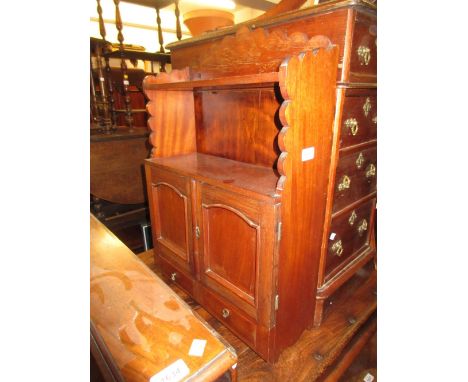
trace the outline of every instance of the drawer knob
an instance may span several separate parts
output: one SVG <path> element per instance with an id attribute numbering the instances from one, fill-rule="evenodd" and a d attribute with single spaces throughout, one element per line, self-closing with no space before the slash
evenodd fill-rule
<path id="1" fill-rule="evenodd" d="M 353 226 L 357 218 L 357 214 L 356 214 L 355 210 L 353 210 L 348 220 L 349 224 L 352 226 Z"/>
<path id="2" fill-rule="evenodd" d="M 365 102 L 363 106 L 364 115 L 367 117 L 369 113 L 372 108 L 372 105 L 369 97 L 367 97 Z"/>
<path id="3" fill-rule="evenodd" d="M 176 281 L 177 274 L 178 273 L 174 272 L 172 273 L 171 274 L 170 278 L 172 281 Z"/>
<path id="4" fill-rule="evenodd" d="M 200 237 L 200 229 L 197 225 L 195 228 L 195 235 L 198 240 Z"/>
<path id="5" fill-rule="evenodd" d="M 358 227 L 358 232 L 361 237 L 366 230 L 367 232 L 368 224 L 367 222 L 364 218 L 360 223 Z"/>
<path id="6" fill-rule="evenodd" d="M 344 250 L 342 245 L 342 241 L 340 240 L 339 240 L 332 245 L 331 250 L 334 254 L 340 257 L 342 254 Z"/>
<path id="7" fill-rule="evenodd" d="M 347 175 L 344 175 L 341 179 L 340 183 L 338 185 L 338 190 L 341 191 L 345 190 L 350 188 L 351 180 Z"/>
<path id="8" fill-rule="evenodd" d="M 229 309 L 225 308 L 223 308 L 222 313 L 223 318 L 228 318 L 230 316 L 230 312 Z"/>
<path id="9" fill-rule="evenodd" d="M 354 118 L 350 118 L 346 120 L 345 121 L 345 125 L 354 137 L 357 134 L 358 130 L 359 129 L 357 120 Z"/>
<path id="10" fill-rule="evenodd" d="M 365 65 L 366 67 L 369 63 L 371 58 L 370 49 L 369 47 L 365 46 L 359 46 L 357 50 L 357 52 L 359 59 L 361 65 Z"/>
<path id="11" fill-rule="evenodd" d="M 367 166 L 366 171 L 366 178 L 370 178 L 375 177 L 376 173 L 376 168 L 374 164 L 371 164 Z"/>
<path id="12" fill-rule="evenodd" d="M 356 162 L 355 162 L 358 169 L 361 169 L 365 161 L 365 160 L 364 156 L 362 152 L 360 152 L 357 159 L 356 158 Z"/>

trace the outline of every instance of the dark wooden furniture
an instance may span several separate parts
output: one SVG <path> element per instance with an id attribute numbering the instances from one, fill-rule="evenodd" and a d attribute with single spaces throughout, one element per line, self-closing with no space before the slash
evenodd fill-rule
<path id="1" fill-rule="evenodd" d="M 147 183 L 156 255 L 160 256 L 163 271 L 174 279 L 211 313 L 221 320 L 268 362 L 274 362 L 285 348 L 293 344 L 309 325 L 322 323 L 325 304 L 339 288 L 375 256 L 375 244 L 372 233 L 376 195 L 376 40 L 375 7 L 361 1 L 341 1 L 328 3 L 261 22 L 263 27 L 242 25 L 224 33 L 217 32 L 171 45 L 173 73 L 146 78 L 144 88 L 149 100 L 152 158 L 146 161 Z"/>
<path id="2" fill-rule="evenodd" d="M 90 253 L 91 351 L 106 381 L 150 381 L 154 382 L 171 381 L 214 381 L 229 369 L 231 373 L 231 380 L 235 381 L 237 360 L 235 350 L 226 343 L 211 327 L 191 310 L 179 296 L 175 293 L 104 226 L 91 215 L 90 228 L 91 249 Z"/>

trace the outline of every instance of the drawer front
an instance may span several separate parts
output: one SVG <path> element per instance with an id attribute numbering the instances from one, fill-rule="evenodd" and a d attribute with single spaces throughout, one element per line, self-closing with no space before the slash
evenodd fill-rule
<path id="1" fill-rule="evenodd" d="M 202 287 L 202 303 L 206 310 L 207 310 L 217 319 L 230 329 L 251 347 L 255 347 L 256 343 L 256 334 L 257 326 L 255 321 L 248 316 L 234 304 L 218 295 L 219 294 L 212 293 L 208 288 Z"/>
<path id="2" fill-rule="evenodd" d="M 329 239 L 325 270 L 325 280 L 327 280 L 343 266 L 347 263 L 347 260 L 357 253 L 369 246 L 369 239 L 373 221 L 373 217 L 375 206 L 375 198 L 363 203 L 352 210 L 346 213 L 341 214 L 335 218 L 332 219 Z"/>
<path id="3" fill-rule="evenodd" d="M 348 205 L 358 200 L 371 193 L 376 191 L 377 165 L 377 149 L 375 145 L 364 149 L 348 151 L 344 152 L 340 151 L 340 156 L 337 168 L 335 182 L 335 190 L 333 206 L 333 212 L 339 211 Z"/>
<path id="4" fill-rule="evenodd" d="M 353 38 L 351 49 L 349 80 L 350 82 L 371 83 L 377 83 L 377 28 L 376 17 L 357 12 L 356 14 Z"/>
<path id="5" fill-rule="evenodd" d="M 155 248 L 157 254 L 171 261 L 176 263 L 190 273 L 194 270 L 193 261 L 192 217 L 192 211 L 190 185 L 190 179 L 158 167 L 151 167 L 151 193 L 149 202 L 152 204 L 152 214 L 153 240 Z"/>
<path id="6" fill-rule="evenodd" d="M 188 293 L 194 297 L 194 288 L 195 282 L 193 278 L 182 270 L 177 268 L 171 263 L 167 261 L 163 258 L 159 260 L 160 264 L 160 268 L 165 279 L 165 282 L 175 282 L 183 289 Z"/>
<path id="7" fill-rule="evenodd" d="M 377 98 L 375 90 L 368 90 L 366 95 L 348 95 L 349 91 L 347 94 L 344 101 L 341 124 L 340 147 L 342 148 L 351 146 L 377 138 Z"/>

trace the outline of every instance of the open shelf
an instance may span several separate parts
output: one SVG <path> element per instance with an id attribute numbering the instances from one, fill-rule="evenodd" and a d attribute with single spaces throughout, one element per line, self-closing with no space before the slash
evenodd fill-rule
<path id="1" fill-rule="evenodd" d="M 231 89 L 238 87 L 255 86 L 268 87 L 279 81 L 278 71 L 257 74 L 236 76 L 222 77 L 210 79 L 197 79 L 188 81 L 184 81 L 163 83 L 152 83 L 145 86 L 145 90 L 188 90 L 208 88 L 219 88 L 225 87 Z"/>
<path id="2" fill-rule="evenodd" d="M 276 184 L 278 180 L 278 176 L 272 168 L 265 167 L 232 160 L 220 157 L 198 153 L 162 158 L 156 158 L 146 159 L 147 163 L 160 166 L 176 172 L 223 188 L 230 189 L 230 188 L 241 189 L 268 197 L 279 197 L 276 193 Z"/>

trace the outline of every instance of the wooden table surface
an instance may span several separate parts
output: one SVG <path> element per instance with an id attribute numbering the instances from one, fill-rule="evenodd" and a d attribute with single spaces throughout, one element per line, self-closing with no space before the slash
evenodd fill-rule
<path id="1" fill-rule="evenodd" d="M 208 324 L 195 315 L 188 305 L 106 228 L 95 217 L 91 215 L 90 230 L 91 247 L 90 254 L 90 287 L 92 344 L 96 343 L 114 380 L 164 382 L 185 381 L 213 381 L 237 363 L 236 353 Z"/>

